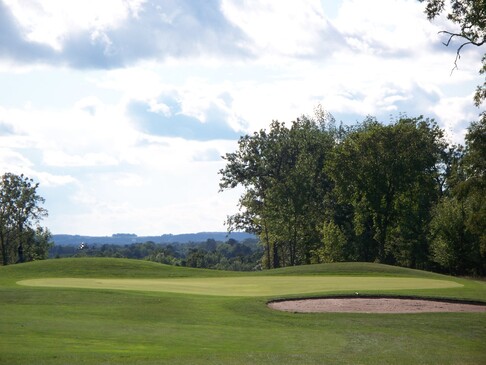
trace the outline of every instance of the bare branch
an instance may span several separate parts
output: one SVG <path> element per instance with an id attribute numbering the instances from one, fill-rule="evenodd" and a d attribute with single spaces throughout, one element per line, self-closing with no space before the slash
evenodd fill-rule
<path id="1" fill-rule="evenodd" d="M 451 76 L 454 71 L 454 70 L 458 69 L 458 64 L 457 64 L 461 57 L 460 53 L 463 47 L 470 44 L 477 45 L 481 45 L 486 42 L 484 42 L 484 41 L 479 44 L 476 43 L 470 40 L 466 37 L 463 35 L 446 31 L 440 31 L 439 34 L 442 33 L 449 35 L 449 40 L 448 38 L 447 42 L 442 42 L 445 46 L 449 46 L 451 41 L 455 37 L 460 37 L 465 39 L 469 41 L 460 45 L 457 50 L 453 68 L 451 71 Z"/>
<path id="2" fill-rule="evenodd" d="M 447 42 L 442 42 L 443 45 L 448 46 L 449 46 L 450 43 L 455 36 L 461 37 L 461 35 L 459 34 L 453 33 L 446 31 L 439 31 L 438 34 L 444 33 L 449 35 L 449 40 L 448 38 Z"/>
<path id="3" fill-rule="evenodd" d="M 460 37 L 466 39 L 468 42 L 464 44 L 471 44 L 479 47 L 486 43 L 486 38 L 479 42 L 475 41 L 464 35 L 459 33 L 454 33 L 447 31 L 439 31 L 438 34 L 445 34 L 449 35 L 449 40 L 448 38 L 447 42 L 442 42 L 445 46 L 449 46 L 451 41 L 455 37 Z"/>

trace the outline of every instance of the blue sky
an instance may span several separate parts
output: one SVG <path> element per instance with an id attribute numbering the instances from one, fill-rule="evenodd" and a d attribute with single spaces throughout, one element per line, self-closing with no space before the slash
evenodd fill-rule
<path id="1" fill-rule="evenodd" d="M 273 119 L 289 122 L 304 114 L 311 115 L 318 104 L 348 125 L 372 115 L 386 122 L 402 113 L 412 116 L 422 115 L 438 120 L 452 142 L 462 142 L 466 128 L 480 111 L 473 106 L 472 95 L 480 79 L 481 49 L 465 48 L 456 70 L 451 74 L 455 57 L 455 48 L 442 46 L 439 30 L 452 28 L 443 18 L 429 23 L 423 13 L 423 4 L 415 0 L 343 0 L 339 1 L 225 0 L 102 0 L 0 0 L 0 172 L 23 173 L 40 183 L 39 193 L 45 197 L 49 216 L 43 223 L 54 233 L 105 235 L 121 232 L 143 235 L 224 230 L 226 216 L 235 212 L 240 190 L 218 193 L 219 171 L 224 165 L 221 155 L 236 150 L 238 136 L 267 127 Z"/>

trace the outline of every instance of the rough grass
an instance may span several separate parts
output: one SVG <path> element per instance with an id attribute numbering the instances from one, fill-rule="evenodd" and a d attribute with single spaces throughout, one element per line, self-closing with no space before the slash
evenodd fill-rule
<path id="1" fill-rule="evenodd" d="M 128 279 L 207 278 L 248 277 L 248 274 L 172 267 L 148 262 L 116 259 L 63 259 L 0 267 L 0 364 L 333 364 L 486 364 L 486 313 L 386 314 L 296 314 L 273 311 L 264 304 L 275 296 L 246 297 L 139 291 L 75 288 L 28 287 L 15 284 L 20 280 L 44 278 L 89 278 Z M 272 277 L 294 278 L 302 275 L 324 277 L 351 276 L 357 279 L 374 277 L 447 280 L 464 286 L 435 289 L 383 289 L 372 285 L 362 293 L 459 298 L 486 302 L 486 283 L 376 264 L 336 264 L 332 265 L 315 265 L 251 274 L 257 281 Z M 311 295 L 336 294 L 350 294 L 349 290 L 339 287 L 333 292 L 316 292 Z"/>

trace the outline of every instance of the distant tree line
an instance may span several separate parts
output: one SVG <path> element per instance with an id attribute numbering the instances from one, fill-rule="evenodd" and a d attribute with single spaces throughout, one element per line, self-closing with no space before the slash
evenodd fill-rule
<path id="1" fill-rule="evenodd" d="M 6 265 L 14 263 L 19 263 L 47 258 L 48 250 L 51 244 L 49 230 L 39 225 L 40 221 L 48 215 L 47 210 L 41 207 L 44 202 L 43 198 L 37 194 L 38 183 L 34 183 L 33 180 L 28 178 L 23 175 L 16 175 L 12 173 L 6 173 L 0 177 L 0 261 L 2 265 Z"/>
<path id="2" fill-rule="evenodd" d="M 220 190 L 243 187 L 244 191 L 239 201 L 239 211 L 227 219 L 230 230 L 244 230 L 258 235 L 263 246 L 262 265 L 265 269 L 313 263 L 344 261 L 372 261 L 414 268 L 445 271 L 454 274 L 486 274 L 486 191 L 485 187 L 486 125 L 484 118 L 470 125 L 465 140 L 465 146 L 446 143 L 443 130 L 432 120 L 423 117 L 413 118 L 402 116 L 386 125 L 371 117 L 351 126 L 336 125 L 335 118 L 319 109 L 314 117 L 301 117 L 288 126 L 275 120 L 268 129 L 241 137 L 237 150 L 224 156 L 227 164 L 220 172 Z"/>
<path id="3" fill-rule="evenodd" d="M 208 238 L 205 242 L 177 243 L 160 243 L 148 242 L 123 245 L 113 244 L 82 244 L 78 247 L 70 245 L 56 245 L 50 248 L 48 256 L 52 258 L 71 257 L 109 257 L 142 259 L 171 265 L 224 270 L 243 271 L 261 270 L 260 262 L 262 254 L 262 248 L 259 244 L 257 239 L 247 239 L 241 242 L 231 239 L 224 242 Z"/>

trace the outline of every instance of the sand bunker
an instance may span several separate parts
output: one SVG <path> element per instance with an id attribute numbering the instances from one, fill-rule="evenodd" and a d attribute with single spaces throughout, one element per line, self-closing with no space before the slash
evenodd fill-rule
<path id="1" fill-rule="evenodd" d="M 486 305 L 456 302 L 439 301 L 433 300 L 390 298 L 354 298 L 326 298 L 297 300 L 275 301 L 268 304 L 270 308 L 283 311 L 305 313 L 339 312 L 348 313 L 412 313 L 435 312 L 486 312 Z"/>

